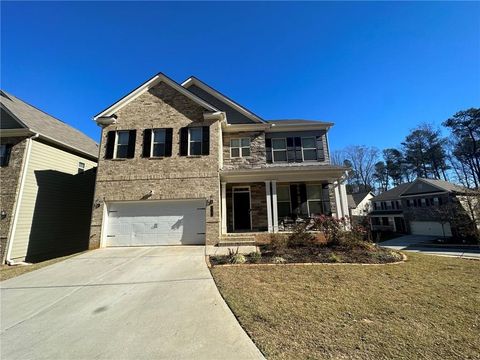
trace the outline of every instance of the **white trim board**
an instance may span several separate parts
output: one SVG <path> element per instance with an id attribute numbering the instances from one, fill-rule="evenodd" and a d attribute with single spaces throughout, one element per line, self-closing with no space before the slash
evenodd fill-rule
<path id="1" fill-rule="evenodd" d="M 162 73 L 158 73 L 141 85 L 93 117 L 94 120 L 104 117 L 112 116 L 113 114 L 144 93 L 161 82 L 163 82 L 192 100 L 209 111 L 214 112 L 218 112 L 219 110 L 215 108 L 186 89 Z"/>

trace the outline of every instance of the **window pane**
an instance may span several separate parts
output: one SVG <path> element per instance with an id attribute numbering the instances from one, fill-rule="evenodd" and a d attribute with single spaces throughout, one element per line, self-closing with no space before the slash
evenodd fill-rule
<path id="1" fill-rule="evenodd" d="M 158 130 L 154 130 L 154 143 L 164 143 L 165 141 L 165 130 L 163 129 L 156 129 Z"/>
<path id="2" fill-rule="evenodd" d="M 158 144 L 154 144 L 153 147 L 153 156 L 156 157 L 160 157 L 165 156 L 165 145 L 164 143 L 160 143 Z"/>
<path id="3" fill-rule="evenodd" d="M 321 193 L 322 188 L 321 185 L 307 185 L 307 198 L 310 199 L 319 199 L 323 198 L 321 197 L 322 191 Z"/>
<path id="4" fill-rule="evenodd" d="M 199 142 L 191 142 L 190 145 L 190 155 L 201 155 L 201 143 Z"/>
<path id="5" fill-rule="evenodd" d="M 231 142 L 231 147 L 239 147 L 240 145 L 240 139 L 232 139 Z"/>
<path id="6" fill-rule="evenodd" d="M 245 138 L 241 139 L 241 146 L 244 147 L 249 147 L 250 145 L 250 139 L 248 138 Z"/>
<path id="7" fill-rule="evenodd" d="M 189 128 L 190 136 L 190 141 L 196 141 L 201 142 L 202 140 L 202 128 L 197 127 L 195 128 Z"/>
<path id="8" fill-rule="evenodd" d="M 117 146 L 116 158 L 126 158 L 127 156 L 128 150 L 128 146 L 122 145 L 118 145 L 120 146 Z"/>
<path id="9" fill-rule="evenodd" d="M 277 201 L 290 201 L 289 186 L 278 186 L 277 189 Z"/>
<path id="10" fill-rule="evenodd" d="M 273 154 L 273 160 L 276 161 L 286 161 L 287 159 L 286 151 L 274 151 Z"/>
<path id="11" fill-rule="evenodd" d="M 2 158 L 6 156 L 6 145 L 0 145 L 0 157 L 2 157 Z"/>
<path id="12" fill-rule="evenodd" d="M 309 215 L 311 216 L 315 214 L 322 214 L 323 212 L 322 205 L 321 201 L 308 201 L 310 213 Z"/>
<path id="13" fill-rule="evenodd" d="M 281 219 L 290 215 L 290 203 L 286 202 L 279 202 L 277 203 L 278 207 L 278 217 L 281 221 Z"/>
<path id="14" fill-rule="evenodd" d="M 316 150 L 316 143 L 315 138 L 308 137 L 310 138 L 302 138 L 302 144 L 303 148 L 315 148 Z"/>
<path id="15" fill-rule="evenodd" d="M 315 150 L 304 150 L 303 153 L 304 160 L 317 160 L 317 151 Z"/>
<path id="16" fill-rule="evenodd" d="M 286 149 L 286 143 L 285 139 L 272 139 L 272 145 L 273 149 Z"/>
<path id="17" fill-rule="evenodd" d="M 240 152 L 239 148 L 232 148 L 231 151 L 231 156 L 234 157 L 238 157 L 240 156 Z"/>
<path id="18" fill-rule="evenodd" d="M 128 145 L 129 136 L 129 132 L 127 131 L 119 131 L 118 133 L 117 144 L 120 145 Z"/>
<path id="19" fill-rule="evenodd" d="M 242 148 L 242 156 L 245 157 L 250 156 L 250 148 Z"/>

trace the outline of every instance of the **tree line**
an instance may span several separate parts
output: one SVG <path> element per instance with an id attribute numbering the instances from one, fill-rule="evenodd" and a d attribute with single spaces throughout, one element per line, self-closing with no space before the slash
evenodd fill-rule
<path id="1" fill-rule="evenodd" d="M 411 130 L 399 147 L 380 150 L 375 147 L 360 145 L 353 145 L 332 153 L 332 162 L 337 165 L 344 165 L 350 167 L 348 183 L 351 191 L 376 191 L 381 192 L 404 183 L 413 181 L 416 177 L 439 179 L 456 183 L 468 188 L 475 189 L 480 189 L 480 108 L 470 108 L 470 109 L 458 112 L 441 124 L 448 132 L 448 137 L 442 137 L 441 129 L 429 124 L 422 124 Z"/>

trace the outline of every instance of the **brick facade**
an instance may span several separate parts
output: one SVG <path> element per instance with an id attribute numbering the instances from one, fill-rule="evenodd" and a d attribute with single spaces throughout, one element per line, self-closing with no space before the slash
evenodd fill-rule
<path id="1" fill-rule="evenodd" d="M 117 123 L 103 128 L 95 194 L 95 201 L 102 206 L 93 209 L 90 239 L 90 248 L 96 248 L 100 246 L 101 225 L 105 202 L 125 200 L 142 200 L 151 189 L 155 194 L 144 201 L 166 199 L 213 199 L 213 213 L 207 209 L 206 240 L 207 244 L 217 243 L 219 236 L 219 175 L 218 136 L 220 123 L 216 121 L 205 121 L 203 117 L 205 110 L 188 98 L 162 82 L 117 111 Z M 179 156 L 179 129 L 186 126 L 210 126 L 210 155 L 194 156 Z M 173 144 L 171 157 L 152 159 L 142 157 L 143 129 L 163 127 L 173 128 Z M 106 137 L 109 130 L 132 130 L 137 129 L 134 159 L 105 160 Z"/>
<path id="2" fill-rule="evenodd" d="M 15 209 L 15 204 L 17 197 L 19 191 L 23 160 L 27 141 L 25 137 L 13 137 L 11 138 L 1 138 L 1 143 L 13 145 L 11 149 L 10 157 L 8 166 L 2 167 L 0 169 L 0 210 L 6 211 L 6 217 L 0 220 L 0 256 L 2 260 L 2 264 L 5 255 L 6 245 Z"/>

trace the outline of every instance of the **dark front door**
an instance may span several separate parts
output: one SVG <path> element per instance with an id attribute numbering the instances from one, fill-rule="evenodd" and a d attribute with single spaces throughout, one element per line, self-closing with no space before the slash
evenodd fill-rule
<path id="1" fill-rule="evenodd" d="M 250 192 L 248 188 L 246 190 L 240 189 L 242 190 L 234 191 L 237 189 L 234 189 L 233 197 L 233 201 L 234 223 L 234 230 L 251 230 L 250 205 Z"/>

